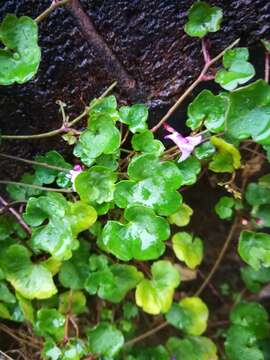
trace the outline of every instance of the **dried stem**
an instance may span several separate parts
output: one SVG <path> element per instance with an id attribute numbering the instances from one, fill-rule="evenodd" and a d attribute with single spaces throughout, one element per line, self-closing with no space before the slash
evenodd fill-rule
<path id="1" fill-rule="evenodd" d="M 238 38 L 215 57 L 209 61 L 205 63 L 205 64 L 201 72 L 197 78 L 180 97 L 176 102 L 169 110 L 156 126 L 155 124 L 155 126 L 150 130 L 153 132 L 157 131 L 168 119 L 176 110 L 182 103 L 192 92 L 197 86 L 200 83 L 205 80 L 205 76 L 207 75 L 207 72 L 212 65 L 222 58 L 226 51 L 234 47 L 239 43 L 240 39 Z"/>
<path id="2" fill-rule="evenodd" d="M 0 184 L 13 185 L 21 186 L 23 187 L 27 187 L 39 190 L 51 192 L 67 193 L 71 193 L 74 192 L 73 190 L 69 189 L 61 189 L 46 187 L 39 186 L 37 185 L 24 183 L 12 181 L 2 180 L 0 180 Z"/>
<path id="3" fill-rule="evenodd" d="M 29 234 L 33 233 L 32 232 L 30 228 L 24 221 L 22 217 L 16 210 L 9 206 L 8 202 L 2 197 L 0 195 L 0 203 L 6 207 L 7 207 L 8 211 L 16 218 L 24 230 Z"/>
<path id="4" fill-rule="evenodd" d="M 55 10 L 56 9 L 65 5 L 69 3 L 70 0 L 54 0 L 50 6 L 35 19 L 36 23 L 38 23 L 42 21 L 49 16 L 49 14 Z"/>
<path id="5" fill-rule="evenodd" d="M 140 335 L 125 343 L 124 346 L 125 347 L 133 346 L 136 343 L 141 341 L 150 336 L 151 336 L 157 332 L 168 326 L 170 324 L 166 321 L 160 324 L 152 329 Z"/>

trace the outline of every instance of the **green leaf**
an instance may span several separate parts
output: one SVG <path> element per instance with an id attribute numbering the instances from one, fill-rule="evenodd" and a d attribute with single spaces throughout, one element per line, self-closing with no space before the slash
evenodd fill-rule
<path id="1" fill-rule="evenodd" d="M 34 325 L 35 319 L 34 309 L 32 304 L 30 300 L 26 299 L 23 297 L 18 293 L 16 293 L 16 297 L 18 301 L 19 306 L 21 310 L 25 321 L 31 322 L 29 323 L 32 325 Z"/>
<path id="2" fill-rule="evenodd" d="M 161 313 L 166 313 L 170 308 L 173 300 L 174 290 L 179 286 L 180 282 L 180 276 L 176 268 L 169 261 L 165 260 L 161 260 L 154 263 L 151 267 L 152 278 L 151 280 L 145 279 L 140 282 L 136 289 L 136 304 L 140 307 L 147 313 L 154 315 Z"/>
<path id="3" fill-rule="evenodd" d="M 172 241 L 172 245 L 176 256 L 179 260 L 184 261 L 187 266 L 192 269 L 196 268 L 202 261 L 203 257 L 203 244 L 202 240 L 198 237 L 194 237 L 194 236 L 186 232 L 178 232 L 173 236 Z"/>
<path id="4" fill-rule="evenodd" d="M 137 285 L 143 278 L 143 274 L 137 270 L 135 266 L 130 265 L 114 264 L 110 266 L 104 264 L 104 265 L 95 269 L 89 275 L 86 281 L 85 285 L 85 289 L 92 295 L 97 294 L 100 298 L 116 303 L 122 301 L 129 291 Z M 91 257 L 90 260 L 91 263 Z"/>
<path id="5" fill-rule="evenodd" d="M 236 48 L 234 49 L 230 49 L 226 51 L 223 57 L 223 65 L 225 69 L 222 69 L 218 71 L 215 77 L 215 81 L 223 88 L 230 91 L 235 89 L 239 85 L 244 84 L 252 78 L 255 74 L 255 70 L 252 64 L 248 62 L 249 57 L 249 53 L 247 48 Z"/>
<path id="6" fill-rule="evenodd" d="M 174 224 L 178 226 L 178 227 L 182 227 L 188 225 L 190 221 L 190 217 L 192 216 L 193 212 L 192 208 L 187 205 L 188 204 L 183 203 L 182 205 L 181 203 L 180 209 L 175 213 L 169 216 L 168 219 L 170 223 L 170 224 Z"/>
<path id="7" fill-rule="evenodd" d="M 269 334 L 270 325 L 267 311 L 265 310 L 263 306 L 255 302 L 251 302 L 247 303 L 243 302 L 236 305 L 233 309 L 230 314 L 230 320 L 233 325 L 239 325 L 248 328 L 254 335 L 258 339 L 262 339 L 266 338 Z"/>
<path id="8" fill-rule="evenodd" d="M 105 323 L 101 323 L 87 333 L 89 349 L 91 353 L 95 355 L 99 355 L 106 358 L 106 357 L 111 358 L 119 352 L 124 343 L 124 338 L 121 332 L 113 325 Z"/>
<path id="9" fill-rule="evenodd" d="M 111 95 L 106 97 L 92 100 L 90 104 L 89 117 L 89 123 L 98 119 L 100 116 L 105 115 L 110 116 L 111 120 L 116 121 L 119 119 L 119 115 L 117 109 L 117 101 L 115 95 Z"/>
<path id="10" fill-rule="evenodd" d="M 79 244 L 76 238 L 79 232 L 86 230 L 96 221 L 97 215 L 95 209 L 88 205 L 80 202 L 73 203 L 67 202 L 63 195 L 56 193 L 49 193 L 45 196 L 42 196 L 38 198 L 30 198 L 27 204 L 24 218 L 29 225 L 34 227 L 31 238 L 31 242 L 33 250 L 42 250 L 51 254 L 56 260 L 68 260 L 72 255 L 72 250 L 75 250 Z M 44 221 L 46 221 L 47 225 L 42 225 Z"/>
<path id="11" fill-rule="evenodd" d="M 162 142 L 154 139 L 154 136 L 152 132 L 148 130 L 147 130 L 143 132 L 142 133 L 133 135 L 131 142 L 132 146 L 135 151 L 139 151 L 143 153 L 149 153 L 154 154 L 158 156 L 162 154 L 165 148 Z"/>
<path id="12" fill-rule="evenodd" d="M 234 138 L 242 140 L 251 137 L 257 142 L 264 145 L 270 145 L 270 87 L 264 80 L 258 80 L 258 81 L 234 91 L 230 95 L 230 105 L 228 110 L 226 123 L 229 134 Z"/>
<path id="13" fill-rule="evenodd" d="M 77 176 L 75 182 L 75 186 L 76 190 L 80 196 L 81 200 L 89 203 L 94 205 L 97 204 L 102 204 L 105 202 L 110 202 L 113 200 L 113 196 L 115 187 L 115 183 L 117 179 L 116 175 L 113 171 L 108 168 L 100 166 L 93 166 L 88 170 L 81 173 Z"/>
<path id="14" fill-rule="evenodd" d="M 59 274 L 59 280 L 62 285 L 67 288 L 74 290 L 79 290 L 84 288 L 84 284 L 89 274 L 89 258 L 90 254 L 89 247 L 88 243 L 84 242 L 80 242 L 79 248 L 73 252 L 72 258 L 64 263 L 61 268 Z"/>
<path id="15" fill-rule="evenodd" d="M 183 178 L 181 186 L 182 185 L 193 185 L 197 180 L 197 175 L 200 173 L 201 169 L 201 165 L 199 161 L 193 156 L 189 156 L 185 161 L 178 163 L 177 164 L 179 170 Z"/>
<path id="16" fill-rule="evenodd" d="M 31 262 L 28 250 L 23 245 L 11 245 L 10 247 L 1 253 L 0 261 L 0 265 L 5 274 L 6 280 L 10 282 L 17 292 L 27 299 L 43 299 L 48 298 L 55 294 L 57 290 L 53 282 L 52 275 L 46 268 L 41 265 L 36 265 Z"/>
<path id="17" fill-rule="evenodd" d="M 143 260 L 150 260 L 155 259 L 161 256 L 165 250 L 165 246 L 164 241 L 167 240 L 170 234 L 170 229 L 167 221 L 163 218 L 155 215 L 154 211 L 143 206 L 138 206 L 134 205 L 125 210 L 124 215 L 127 223 L 123 224 L 116 221 L 108 221 L 103 229 L 101 237 L 98 240 L 98 245 L 102 248 L 106 249 L 121 260 L 128 261 L 132 259 Z"/>
<path id="18" fill-rule="evenodd" d="M 91 166 L 100 155 L 105 154 L 113 154 L 117 151 L 120 146 L 121 139 L 119 130 L 115 126 L 114 121 L 107 115 L 103 115 L 98 117 L 98 119 L 94 121 L 90 121 L 87 131 L 86 129 L 80 136 L 79 140 L 74 149 L 74 155 L 80 158 L 83 163 L 88 166 Z"/>
<path id="19" fill-rule="evenodd" d="M 176 165 L 172 162 L 167 161 L 163 162 L 161 161 L 155 156 L 151 154 L 146 154 L 134 158 L 129 165 L 128 170 L 128 175 L 130 180 L 124 180 L 119 182 L 116 186 L 114 197 L 116 205 L 122 209 L 134 204 L 140 204 L 151 208 L 160 215 L 167 216 L 176 212 L 180 207 L 182 200 L 181 196 L 176 190 L 182 185 L 182 176 Z"/>
<path id="20" fill-rule="evenodd" d="M 55 309 L 47 309 L 46 308 L 39 310 L 37 313 L 37 319 L 35 327 L 35 330 L 38 336 L 49 337 L 47 336 L 52 336 L 56 341 L 60 341 L 63 340 L 64 336 L 65 318 L 62 314 Z"/>
<path id="21" fill-rule="evenodd" d="M 0 318 L 4 319 L 11 320 L 11 315 L 9 310 L 7 306 L 4 304 L 0 302 Z"/>
<path id="22" fill-rule="evenodd" d="M 263 353 L 259 350 L 256 337 L 254 335 L 248 328 L 238 325 L 234 325 L 230 327 L 230 328 L 227 334 L 227 339 L 225 345 L 226 354 L 229 360 L 264 360 Z"/>
<path id="23" fill-rule="evenodd" d="M 220 132 L 224 130 L 224 125 L 226 112 L 228 108 L 228 98 L 222 95 L 215 96 L 211 91 L 207 90 L 203 90 L 193 101 L 188 108 L 188 119 L 186 123 L 193 131 L 199 128 L 203 125 L 211 132 Z"/>
<path id="24" fill-rule="evenodd" d="M 200 298 L 196 297 L 186 297 L 179 302 L 179 304 L 175 303 L 172 306 L 170 310 L 166 315 L 167 321 L 174 326 L 187 334 L 197 336 L 203 334 L 207 328 L 207 324 L 209 313 L 208 309 L 206 305 Z"/>
<path id="25" fill-rule="evenodd" d="M 0 301 L 5 303 L 9 303 L 13 304 L 16 303 L 16 297 L 11 292 L 7 286 L 5 282 L 1 281 L 0 282 Z"/>
<path id="26" fill-rule="evenodd" d="M 255 293 L 259 293 L 263 284 L 270 282 L 270 268 L 265 268 L 261 267 L 259 270 L 255 270 L 251 267 L 249 266 L 245 266 L 247 267 L 241 268 L 241 276 L 248 290 Z"/>
<path id="27" fill-rule="evenodd" d="M 63 314 L 66 314 L 70 312 L 75 315 L 78 315 L 85 312 L 86 310 L 86 298 L 83 292 L 81 291 L 68 291 L 64 293 L 62 293 L 59 297 L 59 312 Z"/>
<path id="28" fill-rule="evenodd" d="M 241 154 L 235 146 L 216 136 L 211 136 L 211 143 L 216 147 L 217 151 L 214 155 L 211 162 L 209 164 L 209 169 L 215 172 L 220 173 L 227 172 L 232 173 L 235 169 L 239 169 L 241 166 Z"/>
<path id="29" fill-rule="evenodd" d="M 120 155 L 120 150 L 118 149 L 117 151 L 112 154 L 108 154 L 108 155 L 105 154 L 101 155 L 97 158 L 96 159 L 96 164 L 103 167 L 108 168 L 113 171 L 117 170 L 119 165 L 118 163 Z"/>
<path id="30" fill-rule="evenodd" d="M 124 319 L 129 320 L 134 318 L 138 316 L 139 312 L 137 306 L 130 302 L 125 302 L 123 305 L 123 315 Z"/>
<path id="31" fill-rule="evenodd" d="M 192 37 L 198 37 L 202 38 L 209 32 L 215 32 L 219 30 L 222 19 L 223 14 L 221 8 L 214 6 L 212 7 L 205 2 L 199 1 L 193 4 L 188 13 L 188 21 L 184 28 L 185 32 Z"/>
<path id="32" fill-rule="evenodd" d="M 168 352 L 164 346 L 160 345 L 157 345 L 159 346 L 145 348 L 145 347 L 137 349 L 132 349 L 132 355 L 128 356 L 125 360 L 170 360 L 170 357 Z"/>
<path id="33" fill-rule="evenodd" d="M 231 218 L 233 214 L 235 205 L 235 201 L 234 198 L 226 196 L 222 196 L 219 200 L 215 206 L 215 211 L 221 220 L 222 219 L 231 219 Z"/>
<path id="34" fill-rule="evenodd" d="M 83 357 L 87 355 L 87 352 L 86 347 L 83 341 L 79 339 L 75 338 L 70 338 L 67 344 L 61 349 L 60 349 L 52 339 L 46 339 L 42 353 L 42 355 L 45 359 L 54 360 L 81 360 L 82 358 Z"/>
<path id="35" fill-rule="evenodd" d="M 214 343 L 209 339 L 205 337 L 190 336 L 184 339 L 181 339 L 174 337 L 169 338 L 166 345 L 171 355 L 177 360 L 218 360 L 217 349 Z"/>
<path id="36" fill-rule="evenodd" d="M 119 109 L 120 121 L 123 123 L 128 125 L 131 132 L 134 133 L 138 132 L 139 133 L 144 132 L 147 128 L 147 124 L 146 124 L 148 116 L 148 109 L 145 105 L 141 104 L 136 104 L 129 107 L 130 106 L 124 106 Z"/>
<path id="37" fill-rule="evenodd" d="M 266 204 L 270 204 L 270 189 L 260 184 L 254 183 L 249 183 L 246 189 L 245 196 L 245 197 L 247 201 L 250 205 L 255 206 Z"/>
<path id="38" fill-rule="evenodd" d="M 28 16 L 17 17 L 9 14 L 5 17 L 0 26 L 0 38 L 3 46 L 0 50 L 0 85 L 10 85 L 16 82 L 21 84 L 31 80 L 38 70 L 39 65 L 41 58 L 41 52 L 38 43 L 38 27 L 36 22 Z"/>
<path id="39" fill-rule="evenodd" d="M 28 187 L 18 186 L 20 185 L 9 184 L 6 188 L 7 192 L 8 192 L 11 199 L 15 201 L 25 201 L 29 199 L 30 197 L 35 196 L 42 194 L 42 190 L 32 188 Z M 41 186 L 42 184 L 43 183 L 39 182 L 35 175 L 30 173 L 26 173 L 21 177 L 20 182 L 27 184 L 36 185 Z"/>
<path id="40" fill-rule="evenodd" d="M 66 174 L 60 171 L 44 167 L 38 166 L 34 166 L 35 170 L 35 179 L 41 184 L 50 184 L 54 182 L 57 178 L 57 183 L 59 183 L 58 178 L 61 179 L 61 176 L 65 175 L 66 177 Z M 44 156 L 40 156 L 40 155 L 35 158 L 35 162 L 36 161 L 59 167 L 64 169 L 71 170 L 72 166 L 66 162 L 61 154 L 56 151 L 48 151 Z"/>
<path id="41" fill-rule="evenodd" d="M 194 151 L 195 156 L 200 160 L 204 159 L 208 159 L 210 157 L 214 154 L 216 150 L 215 148 L 210 141 L 207 141 L 196 147 Z"/>
<path id="42" fill-rule="evenodd" d="M 238 246 L 238 251 L 242 259 L 248 264 L 253 267 L 254 270 L 260 270 L 261 266 L 270 267 L 270 235 L 263 233 L 258 233 L 250 231 L 241 231 L 240 238 Z"/>

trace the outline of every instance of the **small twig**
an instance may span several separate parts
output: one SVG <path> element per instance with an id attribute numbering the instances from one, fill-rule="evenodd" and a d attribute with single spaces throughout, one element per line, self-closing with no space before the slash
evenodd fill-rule
<path id="1" fill-rule="evenodd" d="M 56 9 L 63 6 L 67 4 L 70 0 L 54 0 L 50 6 L 35 19 L 36 23 L 38 23 L 42 21 L 52 12 Z"/>
<path id="2" fill-rule="evenodd" d="M 127 130 L 121 142 L 121 146 L 124 144 L 127 139 L 129 134 L 129 130 Z"/>
<path id="3" fill-rule="evenodd" d="M 5 357 L 1 360 L 6 360 L 4 359 L 9 360 L 15 360 L 8 355 L 0 350 L 0 355 Z"/>
<path id="4" fill-rule="evenodd" d="M 20 214 L 14 209 L 11 207 L 7 205 L 9 205 L 8 203 L 4 198 L 0 196 L 0 200 L 1 204 L 5 206 L 5 207 L 8 206 L 8 210 L 18 221 L 24 230 L 29 234 L 33 233 L 32 232 L 30 228 L 24 221 Z"/>
<path id="5" fill-rule="evenodd" d="M 22 201 L 14 201 L 10 203 L 7 204 L 7 205 L 0 209 L 0 215 L 1 215 L 11 207 L 15 206 L 13 205 L 21 204 L 25 204 L 28 202 L 26 201 L 20 200 Z"/>
<path id="6" fill-rule="evenodd" d="M 239 38 L 238 38 L 215 57 L 206 63 L 205 64 L 201 72 L 197 78 L 180 97 L 176 102 L 159 122 L 158 124 L 154 126 L 151 130 L 153 132 L 157 131 L 162 125 L 162 124 L 168 120 L 168 119 L 176 110 L 182 103 L 186 98 L 186 97 L 190 95 L 192 91 L 196 88 L 198 84 L 204 81 L 204 77 L 211 66 L 215 63 L 221 58 L 222 58 L 226 51 L 232 48 L 238 44 L 240 40 Z"/>
<path id="7" fill-rule="evenodd" d="M 27 187 L 39 190 L 51 192 L 68 193 L 70 193 L 75 192 L 71 189 L 60 189 L 47 187 L 43 187 L 38 185 L 24 183 L 12 181 L 2 180 L 0 180 L 0 184 L 13 185 L 21 186 L 23 187 Z"/>
<path id="8" fill-rule="evenodd" d="M 69 173 L 70 171 L 68 169 L 45 163 L 32 160 L 25 159 L 20 157 L 6 154 L 2 153 L 0 153 L 0 157 L 1 157 L 18 161 L 33 165 L 34 165 L 50 169 Z"/>
<path id="9" fill-rule="evenodd" d="M 128 347 L 131 346 L 140 341 L 143 340 L 148 337 L 151 336 L 157 332 L 168 326 L 170 324 L 166 321 L 164 322 L 163 322 L 157 326 L 146 332 L 140 335 L 139 336 L 132 339 L 124 344 L 124 347 Z"/>
<path id="10" fill-rule="evenodd" d="M 267 50 L 265 53 L 265 80 L 268 84 L 269 80 L 269 53 Z"/>

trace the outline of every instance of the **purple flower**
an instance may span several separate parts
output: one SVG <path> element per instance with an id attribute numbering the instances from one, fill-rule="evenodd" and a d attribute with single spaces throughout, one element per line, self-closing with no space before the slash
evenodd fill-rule
<path id="1" fill-rule="evenodd" d="M 200 144 L 202 141 L 202 136 L 200 135 L 190 136 L 184 137 L 174 129 L 170 126 L 164 123 L 164 127 L 168 132 L 172 133 L 166 136 L 163 138 L 172 140 L 177 146 L 180 150 L 181 151 L 181 155 L 179 161 L 180 162 L 181 162 L 187 159 L 191 154 L 196 146 Z"/>
<path id="2" fill-rule="evenodd" d="M 78 175 L 83 171 L 83 169 L 81 165 L 75 165 L 72 170 L 70 170 L 69 174 L 73 189 L 74 190 L 76 191 L 75 186 L 75 180 Z"/>

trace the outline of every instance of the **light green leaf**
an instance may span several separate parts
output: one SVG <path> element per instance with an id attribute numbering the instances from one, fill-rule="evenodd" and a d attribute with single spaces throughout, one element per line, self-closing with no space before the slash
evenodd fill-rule
<path id="1" fill-rule="evenodd" d="M 9 310 L 7 306 L 4 304 L 0 302 L 0 318 L 4 319 L 11 320 L 11 318 L 12 318 Z"/>
<path id="2" fill-rule="evenodd" d="M 82 358 L 83 357 L 87 355 L 87 350 L 85 345 L 83 341 L 77 338 L 70 338 L 68 342 L 65 346 L 60 349 L 52 339 L 46 339 L 42 353 L 42 355 L 45 359 L 52 360 L 81 360 Z"/>
<path id="3" fill-rule="evenodd" d="M 222 196 L 219 200 L 215 206 L 215 211 L 221 220 L 222 219 L 231 219 L 232 216 L 234 211 L 235 202 L 234 198 L 226 196 Z"/>
<path id="4" fill-rule="evenodd" d="M 200 298 L 196 297 L 186 297 L 179 302 L 179 304 L 175 303 L 172 306 L 170 310 L 166 315 L 167 321 L 174 326 L 179 329 L 190 335 L 198 336 L 204 333 L 207 327 L 207 324 L 209 313 L 208 309 L 206 305 Z"/>
<path id="5" fill-rule="evenodd" d="M 188 116 L 187 125 L 193 130 L 200 128 L 203 124 L 210 132 L 219 132 L 224 130 L 224 125 L 226 112 L 228 108 L 228 98 L 222 95 L 215 96 L 211 91 L 207 90 L 203 90 L 193 101 L 188 108 Z"/>
<path id="6" fill-rule="evenodd" d="M 197 175 L 200 173 L 201 169 L 201 165 L 199 161 L 193 156 L 189 156 L 185 161 L 178 163 L 177 164 L 179 170 L 183 178 L 181 186 L 182 185 L 193 185 L 197 180 Z"/>
<path id="7" fill-rule="evenodd" d="M 170 224 L 174 224 L 178 226 L 178 227 L 182 227 L 188 225 L 190 221 L 190 217 L 192 216 L 193 212 L 192 208 L 187 205 L 188 204 L 183 203 L 182 205 L 181 203 L 180 209 L 175 213 L 169 216 L 168 219 L 170 223 Z"/>
<path id="8" fill-rule="evenodd" d="M 214 6 L 212 7 L 205 2 L 199 1 L 193 4 L 188 13 L 188 21 L 184 29 L 187 34 L 192 37 L 198 37 L 202 38 L 209 32 L 215 32 L 219 30 L 222 19 L 223 14 L 221 8 Z"/>
<path id="9" fill-rule="evenodd" d="M 45 299 L 54 295 L 57 291 L 53 281 L 51 273 L 46 268 L 41 265 L 36 265 L 31 262 L 28 250 L 23 245 L 11 245 L 9 248 L 2 252 L 0 259 L 0 265 L 5 274 L 6 280 L 10 282 L 17 292 L 27 299 Z"/>
<path id="10" fill-rule="evenodd" d="M 158 156 L 162 154 L 165 148 L 162 142 L 154 139 L 154 135 L 151 131 L 147 130 L 143 132 L 142 133 L 133 135 L 131 142 L 132 146 L 135 151 L 139 151 L 145 153 L 150 153 L 154 154 Z"/>
<path id="11" fill-rule="evenodd" d="M 226 51 L 223 57 L 223 65 L 225 69 L 222 69 L 218 71 L 215 77 L 215 81 L 223 88 L 230 91 L 235 89 L 239 85 L 244 84 L 252 78 L 255 74 L 255 70 L 252 64 L 248 62 L 249 57 L 249 53 L 247 48 L 236 48 L 234 49 L 230 49 Z"/>
<path id="12" fill-rule="evenodd" d="M 269 267 L 270 265 L 270 235 L 263 233 L 258 233 L 250 231 L 241 231 L 238 247 L 238 251 L 242 259 L 248 264 L 253 267 L 254 270 L 259 270 L 262 266 Z"/>
<path id="13" fill-rule="evenodd" d="M 59 297 L 59 312 L 63 314 L 68 314 L 66 313 L 70 312 L 75 315 L 78 315 L 85 312 L 87 308 L 86 307 L 86 298 L 83 292 L 81 291 L 68 291 L 64 293 L 62 293 Z"/>
<path id="14" fill-rule="evenodd" d="M 95 355 L 99 355 L 106 358 L 111 358 L 119 352 L 124 343 L 124 338 L 121 332 L 113 325 L 105 323 L 101 323 L 87 333 L 88 339 L 88 343 L 90 352 Z"/>
<path id="15" fill-rule="evenodd" d="M 146 130 L 147 128 L 147 124 L 146 124 L 148 116 L 148 109 L 145 105 L 141 104 L 136 104 L 129 107 L 130 106 L 124 106 L 119 109 L 120 121 L 125 124 L 129 125 L 129 129 L 132 133 L 136 133 L 136 132 L 140 133 Z"/>
<path id="16" fill-rule="evenodd" d="M 49 337 L 47 336 L 52 336 L 56 341 L 60 341 L 63 340 L 64 336 L 65 317 L 59 312 L 55 309 L 49 309 L 43 308 L 37 312 L 37 321 L 35 326 L 35 330 L 38 336 Z"/>
<path id="17" fill-rule="evenodd" d="M 25 321 L 27 321 L 34 325 L 35 319 L 34 309 L 32 304 L 30 300 L 26 299 L 23 297 L 18 293 L 16 293 L 16 297 L 18 301 L 19 306 L 21 310 Z"/>
<path id="18" fill-rule="evenodd" d="M 202 240 L 198 237 L 194 237 L 190 234 L 186 232 L 178 232 L 173 236 L 172 241 L 173 249 L 177 258 L 185 263 L 189 268 L 193 269 L 199 265 L 202 261 L 203 257 L 203 244 Z"/>
<path id="19" fill-rule="evenodd" d="M 98 119 L 100 116 L 105 115 L 109 116 L 113 121 L 117 121 L 119 119 L 119 115 L 117 109 L 117 101 L 115 95 L 111 95 L 106 97 L 92 100 L 89 107 L 90 107 L 89 114 L 89 123 Z"/>
<path id="20" fill-rule="evenodd" d="M 227 172 L 232 173 L 235 169 L 239 169 L 241 166 L 241 154 L 235 146 L 216 136 L 211 136 L 211 143 L 216 147 L 217 151 L 214 155 L 211 162 L 209 164 L 209 169 L 215 172 L 220 173 Z"/>
<path id="21" fill-rule="evenodd" d="M 85 165 L 90 166 L 95 162 L 96 158 L 103 154 L 113 154 L 117 151 L 120 146 L 121 139 L 119 130 L 115 126 L 114 121 L 107 115 L 103 115 L 98 117 L 98 119 L 94 121 L 90 121 L 88 129 L 83 132 L 80 136 L 79 140 L 74 149 L 74 155 L 80 158 Z"/>
<path id="22" fill-rule="evenodd" d="M 5 303 L 9 303 L 13 304 L 16 303 L 16 297 L 11 292 L 7 286 L 5 282 L 1 281 L 0 282 L 0 301 Z"/>
<path id="23" fill-rule="evenodd" d="M 170 308 L 173 300 L 174 290 L 179 286 L 180 282 L 180 277 L 179 273 L 172 263 L 166 260 L 161 260 L 154 263 L 151 267 L 152 278 L 151 280 L 145 279 L 140 282 L 136 289 L 136 304 L 140 307 L 147 313 L 154 315 L 161 313 L 166 313 Z"/>
<path id="24" fill-rule="evenodd" d="M 38 43 L 38 27 L 36 22 L 28 16 L 17 17 L 9 14 L 5 17 L 0 26 L 0 38 L 3 45 L 0 51 L 0 85 L 10 85 L 16 82 L 21 84 L 31 80 L 38 70 L 39 65 L 41 58 L 41 52 Z"/>
<path id="25" fill-rule="evenodd" d="M 205 337 L 190 336 L 186 338 L 181 339 L 174 337 L 169 338 L 166 345 L 171 355 L 177 360 L 218 360 L 217 349 L 214 343 L 209 339 Z"/>
<path id="26" fill-rule="evenodd" d="M 170 229 L 167 221 L 163 218 L 155 215 L 154 211 L 146 207 L 133 205 L 125 210 L 124 215 L 127 223 L 123 224 L 116 221 L 108 221 L 104 228 L 101 236 L 98 240 L 98 244 L 102 249 L 106 249 L 121 260 L 128 261 L 132 259 L 143 260 L 150 260 L 155 259 L 161 256 L 165 250 L 165 246 L 164 241 L 167 240 L 170 234 Z"/>
<path id="27" fill-rule="evenodd" d="M 207 159 L 214 154 L 216 150 L 215 148 L 210 141 L 207 141 L 196 147 L 194 151 L 194 155 L 200 160 L 205 159 Z"/>

